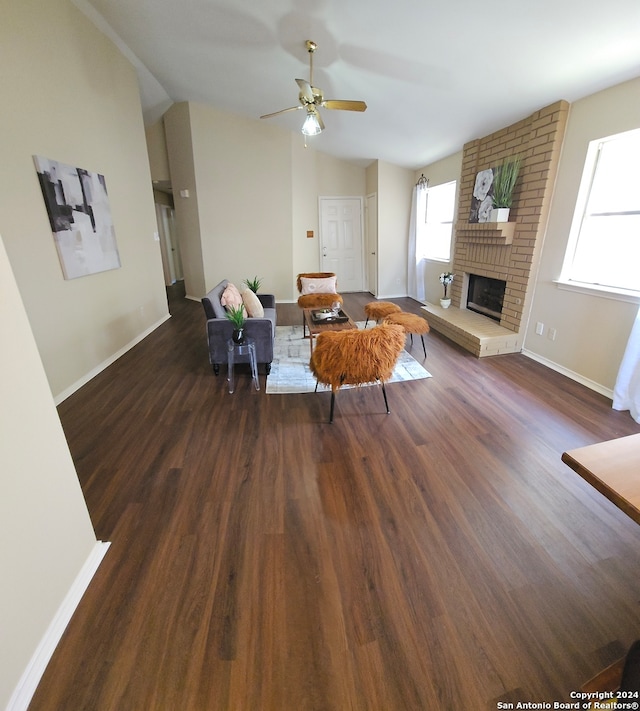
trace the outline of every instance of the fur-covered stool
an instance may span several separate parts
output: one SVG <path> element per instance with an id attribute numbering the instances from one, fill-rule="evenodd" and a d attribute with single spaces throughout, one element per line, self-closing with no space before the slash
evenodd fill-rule
<path id="1" fill-rule="evenodd" d="M 413 333 L 417 334 L 421 336 L 424 354 L 426 358 L 426 350 L 424 340 L 424 334 L 428 333 L 430 329 L 428 322 L 420 316 L 404 312 L 394 313 L 389 315 L 384 319 L 384 323 L 400 325 L 404 328 L 405 334 L 411 334 L 411 343 L 413 346 Z"/>
<path id="2" fill-rule="evenodd" d="M 396 304 L 386 301 L 377 301 L 368 303 L 363 307 L 366 315 L 365 329 L 370 319 L 375 320 L 377 322 L 394 313 L 400 312 L 401 308 Z"/>

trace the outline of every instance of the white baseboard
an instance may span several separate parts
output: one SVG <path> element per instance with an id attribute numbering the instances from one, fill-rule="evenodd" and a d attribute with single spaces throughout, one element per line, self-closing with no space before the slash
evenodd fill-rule
<path id="1" fill-rule="evenodd" d="M 382 300 L 394 298 L 409 298 L 406 293 L 400 293 L 396 294 L 391 293 L 387 294 L 378 294 L 375 298 L 378 300 Z"/>
<path id="2" fill-rule="evenodd" d="M 613 391 L 575 372 L 523 348 L 522 354 L 579 383 L 590 389 L 599 393 L 612 400 L 613 400 Z"/>
<path id="3" fill-rule="evenodd" d="M 90 554 L 86 560 L 41 640 L 15 689 L 5 711 L 26 711 L 48 664 L 70 620 L 87 588 L 110 546 L 108 542 L 97 541 Z"/>
<path id="4" fill-rule="evenodd" d="M 167 315 L 148 328 L 131 341 L 108 358 L 90 371 L 84 376 L 70 386 L 54 397 L 54 402 L 56 406 L 74 393 L 93 378 L 113 363 L 119 358 L 136 345 L 171 317 L 168 313 Z"/>

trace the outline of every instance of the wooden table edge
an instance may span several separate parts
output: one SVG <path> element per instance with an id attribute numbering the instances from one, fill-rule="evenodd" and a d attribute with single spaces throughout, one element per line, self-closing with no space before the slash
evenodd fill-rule
<path id="1" fill-rule="evenodd" d="M 631 504 L 629 501 L 587 469 L 571 455 L 571 452 L 564 452 L 561 457 L 562 461 L 566 464 L 592 486 L 637 523 L 640 524 L 640 510 Z"/>

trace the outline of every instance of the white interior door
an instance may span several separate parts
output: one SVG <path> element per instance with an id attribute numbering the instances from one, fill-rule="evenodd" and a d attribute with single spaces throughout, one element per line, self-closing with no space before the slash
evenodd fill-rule
<path id="1" fill-rule="evenodd" d="M 320 197 L 320 232 L 321 270 L 336 273 L 339 292 L 357 292 L 363 290 L 363 229 L 362 198 L 330 198 Z"/>
<path id="2" fill-rule="evenodd" d="M 366 222 L 366 258 L 367 272 L 366 287 L 369 292 L 377 297 L 378 290 L 377 279 L 378 275 L 377 264 L 378 266 L 377 255 L 378 247 L 377 194 L 367 195 L 365 208 Z"/>
<path id="3" fill-rule="evenodd" d="M 174 210 L 168 206 L 157 203 L 155 205 L 158 230 L 160 241 L 162 260 L 165 279 L 165 284 L 170 285 L 183 278 L 181 261 L 177 241 L 177 234 L 175 228 L 175 223 Z"/>

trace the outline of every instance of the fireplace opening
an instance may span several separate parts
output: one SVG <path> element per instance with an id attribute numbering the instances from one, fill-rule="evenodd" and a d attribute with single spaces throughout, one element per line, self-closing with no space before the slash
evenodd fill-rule
<path id="1" fill-rule="evenodd" d="M 468 282 L 467 301 L 467 308 L 478 313 L 482 314 L 499 322 L 501 318 L 504 296 L 506 285 L 505 281 L 472 274 L 470 274 Z"/>

